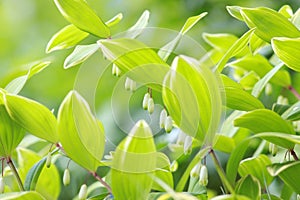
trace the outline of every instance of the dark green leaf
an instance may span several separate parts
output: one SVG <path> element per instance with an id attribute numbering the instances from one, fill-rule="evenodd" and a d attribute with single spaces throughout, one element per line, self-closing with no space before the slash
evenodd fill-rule
<path id="1" fill-rule="evenodd" d="M 251 175 L 247 175 L 247 176 L 242 177 L 238 184 L 236 188 L 236 192 L 237 194 L 246 196 L 250 198 L 251 199 L 256 200 L 260 200 L 261 192 L 261 187 L 259 182 L 256 178 Z"/>
<path id="2" fill-rule="evenodd" d="M 46 162 L 46 157 L 44 157 L 44 158 L 34 165 L 29 171 L 26 176 L 25 183 L 24 181 L 24 186 L 25 190 L 29 191 L 30 190 L 35 190 L 36 185 L 41 173 L 44 166 Z"/>
<path id="3" fill-rule="evenodd" d="M 295 121 L 300 120 L 300 101 L 298 101 L 298 102 L 294 104 L 285 111 L 282 115 L 282 117 L 283 119 Z"/>

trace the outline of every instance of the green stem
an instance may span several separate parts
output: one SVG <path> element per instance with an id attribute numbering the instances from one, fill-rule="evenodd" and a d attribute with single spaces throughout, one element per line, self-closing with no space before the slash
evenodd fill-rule
<path id="1" fill-rule="evenodd" d="M 210 149 L 212 150 L 208 153 L 210 153 L 212 157 L 212 159 L 215 165 L 217 173 L 219 174 L 221 180 L 224 187 L 225 192 L 227 193 L 228 191 L 232 194 L 234 194 L 234 190 L 232 186 L 229 181 L 228 181 L 225 173 L 215 153 L 213 149 Z"/>
<path id="2" fill-rule="evenodd" d="M 94 177 L 96 179 L 105 187 L 106 187 L 106 188 L 110 194 L 112 194 L 112 190 L 110 186 L 95 172 L 90 172 Z"/>
<path id="3" fill-rule="evenodd" d="M 287 87 L 288 89 L 289 90 L 290 90 L 297 99 L 300 100 L 300 95 L 296 89 L 291 85 Z"/>
<path id="4" fill-rule="evenodd" d="M 7 165 L 11 168 L 12 172 L 14 175 L 17 181 L 17 183 L 20 189 L 20 191 L 25 191 L 23 184 L 19 175 L 15 166 L 12 161 L 10 157 L 8 157 L 6 158 L 7 162 Z"/>

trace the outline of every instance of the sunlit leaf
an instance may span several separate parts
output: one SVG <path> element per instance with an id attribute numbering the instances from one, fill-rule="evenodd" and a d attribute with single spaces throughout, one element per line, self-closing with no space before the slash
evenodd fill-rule
<path id="1" fill-rule="evenodd" d="M 284 16 L 289 19 L 290 18 L 293 16 L 293 11 L 290 5 L 284 5 L 279 9 L 278 13 L 282 14 Z"/>
<path id="2" fill-rule="evenodd" d="M 300 101 L 298 101 L 298 102 L 294 104 L 285 111 L 281 116 L 283 119 L 295 121 L 300 120 Z"/>
<path id="3" fill-rule="evenodd" d="M 219 50 L 220 51 L 227 51 L 238 39 L 235 35 L 224 33 L 213 34 L 207 33 L 203 33 L 203 38 L 208 44 L 214 48 Z"/>
<path id="4" fill-rule="evenodd" d="M 257 157 L 248 158 L 243 160 L 240 164 L 238 170 L 239 174 L 243 177 L 249 175 L 249 174 L 253 176 L 259 180 L 260 184 L 261 185 L 265 185 L 264 183 L 266 182 L 268 186 L 271 182 L 272 182 L 273 178 L 268 172 L 266 167 L 272 164 L 271 160 L 266 156 L 266 155 L 262 154 Z"/>
<path id="5" fill-rule="evenodd" d="M 293 16 L 291 20 L 291 21 L 299 30 L 300 26 L 300 9 L 297 9 L 297 10 Z"/>
<path id="6" fill-rule="evenodd" d="M 264 132 L 262 133 L 256 134 L 256 135 L 252 137 L 258 137 L 262 139 L 264 139 L 272 143 L 287 149 L 293 149 L 295 145 L 296 144 L 300 144 L 300 136 L 296 135 L 290 135 L 285 133 L 273 132 Z"/>
<path id="7" fill-rule="evenodd" d="M 119 23 L 123 18 L 123 14 L 122 13 L 118 13 L 118 14 L 106 22 L 104 23 L 109 27 L 111 27 Z"/>
<path id="8" fill-rule="evenodd" d="M 119 144 L 114 155 L 111 174 L 112 189 L 115 199 L 146 199 L 151 189 L 153 180 L 150 176 L 154 174 L 156 166 L 156 149 L 153 138 L 151 129 L 145 121 L 139 120 L 132 129 L 127 137 L 123 140 Z"/>
<path id="9" fill-rule="evenodd" d="M 66 58 L 64 64 L 64 68 L 67 69 L 71 67 L 75 66 L 83 62 L 87 59 L 99 49 L 99 45 L 97 44 L 92 44 L 88 45 L 80 45 L 76 46 L 76 47 L 72 53 Z"/>
<path id="10" fill-rule="evenodd" d="M 135 38 L 141 34 L 143 30 L 148 24 L 149 19 L 150 15 L 150 12 L 147 10 L 145 10 L 140 17 L 136 23 L 131 27 L 127 30 L 125 38 L 126 37 L 131 38 Z"/>
<path id="11" fill-rule="evenodd" d="M 104 152 L 105 140 L 104 131 L 102 125 L 92 114 L 88 104 L 80 94 L 75 91 L 71 91 L 65 98 L 61 105 L 59 109 L 58 116 L 58 126 L 59 138 L 64 150 L 69 157 L 83 167 L 91 171 L 95 172 L 99 165 L 101 165 L 101 160 Z"/>
<path id="12" fill-rule="evenodd" d="M 173 61 L 171 70 L 165 78 L 163 90 L 163 101 L 170 115 L 178 127 L 187 134 L 201 141 L 206 140 L 207 144 L 211 144 L 220 122 L 222 113 L 222 96 L 220 92 L 221 83 L 219 81 L 217 73 L 213 73 L 210 69 L 199 65 L 199 63 L 191 58 L 184 56 L 178 56 Z"/>
<path id="13" fill-rule="evenodd" d="M 57 128 L 57 122 L 55 117 L 49 109 L 43 105 L 37 102 L 27 98 L 20 96 L 9 94 L 5 94 L 5 105 L 8 112 L 12 118 L 14 120 L 22 127 L 30 133 L 38 137 L 46 140 L 52 143 L 58 142 L 58 136 L 56 128 Z"/>
<path id="14" fill-rule="evenodd" d="M 247 111 L 263 108 L 264 108 L 264 105 L 257 99 L 253 96 L 242 89 L 241 89 L 239 84 L 235 82 L 226 76 L 222 76 L 222 78 L 226 95 L 226 106 L 233 109 Z"/>
<path id="15" fill-rule="evenodd" d="M 55 3 L 57 7 L 61 13 L 65 18 L 67 20 L 78 28 L 86 32 L 90 33 L 94 35 L 102 38 L 106 38 L 110 37 L 110 31 L 109 29 L 97 15 L 88 5 L 86 1 L 82 0 L 54 0 Z"/>
<path id="16" fill-rule="evenodd" d="M 227 153 L 231 153 L 236 146 L 234 139 L 231 138 L 223 135 L 216 135 L 215 144 L 214 143 L 213 148 L 219 151 L 221 151 Z"/>
<path id="17" fill-rule="evenodd" d="M 200 15 L 192 16 L 194 17 L 189 17 L 186 21 L 184 25 L 180 31 L 180 33 L 184 35 L 185 34 L 200 20 L 208 14 L 207 12 L 203 12 L 205 13 L 201 13 Z"/>
<path id="18" fill-rule="evenodd" d="M 0 151 L 0 157 L 6 157 L 11 156 L 12 153 L 21 141 L 23 138 L 25 134 L 25 130 L 14 121 L 11 118 L 7 112 L 5 107 L 2 103 L 2 105 L 0 105 Z"/>
<path id="19" fill-rule="evenodd" d="M 247 176 L 242 177 L 238 184 L 236 188 L 236 193 L 242 195 L 246 196 L 254 200 L 259 200 L 261 195 L 261 187 L 259 182 L 256 178 L 251 175 L 247 175 Z"/>
<path id="20" fill-rule="evenodd" d="M 236 60 L 227 64 L 229 66 L 230 66 L 234 68 L 241 68 L 246 70 L 247 71 L 253 71 L 261 78 L 265 76 L 269 71 L 273 69 L 273 67 L 266 58 L 258 54 L 254 56 L 250 55 Z M 284 87 L 290 85 L 291 83 L 290 77 L 288 72 L 284 70 L 280 70 L 270 79 L 270 83 L 273 83 Z"/>
<path id="21" fill-rule="evenodd" d="M 34 191 L 29 191 L 27 192 L 14 192 L 10 193 L 0 194 L 0 199 L 5 200 L 34 200 L 32 199 L 37 200 L 46 200 L 45 198 L 38 193 Z"/>
<path id="22" fill-rule="evenodd" d="M 21 91 L 25 84 L 31 77 L 40 72 L 48 66 L 51 62 L 47 61 L 42 61 L 35 63 L 28 71 L 26 75 L 22 75 L 22 76 L 16 78 L 6 85 L 5 89 L 8 93 L 17 94 Z"/>
<path id="23" fill-rule="evenodd" d="M 294 38 L 296 39 L 291 38 L 287 38 L 281 37 L 279 38 L 273 38 L 272 41 L 272 47 L 276 55 L 290 68 L 296 71 L 300 72 L 300 63 L 299 65 L 300 58 L 297 56 L 300 52 L 300 47 L 299 49 L 300 42 L 300 38 Z"/>
<path id="24" fill-rule="evenodd" d="M 46 49 L 46 53 L 49 53 L 57 50 L 66 49 L 70 48 L 74 46 L 84 39 L 89 35 L 89 33 L 82 31 L 72 24 L 66 26 L 52 36 L 52 37 L 48 43 Z"/>
<path id="25" fill-rule="evenodd" d="M 215 197 L 211 198 L 211 200 L 238 200 L 236 199 L 241 200 L 249 200 L 251 199 L 246 196 L 231 194 L 230 195 L 228 194 L 226 195 L 219 195 Z"/>
<path id="26" fill-rule="evenodd" d="M 299 185 L 300 174 L 298 173 L 300 169 L 300 162 L 298 161 L 294 162 L 292 162 L 280 164 L 273 164 L 273 165 L 268 167 L 268 169 L 269 173 L 273 176 L 279 176 L 283 181 L 286 184 L 293 189 L 296 193 L 300 194 L 300 190 Z"/>
<path id="27" fill-rule="evenodd" d="M 252 111 L 245 114 L 235 119 L 234 124 L 236 126 L 245 128 L 249 129 L 255 133 L 266 132 L 280 132 L 290 134 L 295 134 L 294 130 L 291 124 L 286 121 L 283 119 L 276 113 L 270 110 L 266 109 L 259 109 Z"/>
<path id="28" fill-rule="evenodd" d="M 45 157 L 39 161 L 31 168 L 26 176 L 25 183 L 24 181 L 24 186 L 25 190 L 29 191 L 30 190 L 35 190 L 36 185 L 43 168 L 45 165 L 46 161 L 46 157 Z"/>
<path id="29" fill-rule="evenodd" d="M 240 12 L 242 7 L 236 6 L 226 6 L 226 8 L 229 14 L 233 17 L 241 21 L 244 21 L 244 19 Z"/>
<path id="30" fill-rule="evenodd" d="M 293 38 L 300 37 L 300 32 L 287 18 L 275 11 L 271 9 L 263 7 L 258 7 L 260 8 L 242 8 L 241 11 L 240 11 L 245 21 L 249 27 L 250 28 L 256 28 L 255 33 L 264 40 L 268 42 L 271 42 L 272 37 L 288 37 Z"/>
<path id="31" fill-rule="evenodd" d="M 160 179 L 170 186 L 172 189 L 174 186 L 173 177 L 171 172 L 167 170 L 163 169 L 156 169 L 154 176 Z M 158 183 L 154 182 L 153 181 L 152 189 L 156 190 L 157 191 L 165 191 L 164 188 L 161 187 Z"/>

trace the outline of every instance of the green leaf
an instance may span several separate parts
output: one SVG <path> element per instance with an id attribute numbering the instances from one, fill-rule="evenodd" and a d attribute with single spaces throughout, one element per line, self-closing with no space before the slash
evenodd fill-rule
<path id="1" fill-rule="evenodd" d="M 256 178 L 251 175 L 247 175 L 247 176 L 242 177 L 237 186 L 236 187 L 236 193 L 242 195 L 249 197 L 251 199 L 256 200 L 260 200 L 261 194 L 261 187 L 259 182 Z"/>
<path id="2" fill-rule="evenodd" d="M 181 39 L 183 35 L 184 35 L 200 20 L 207 15 L 207 12 L 204 12 L 199 15 L 188 18 L 178 35 L 171 41 L 165 45 L 159 50 L 158 55 L 165 61 L 169 58 L 170 54 L 175 50 Z"/>
<path id="3" fill-rule="evenodd" d="M 241 21 L 244 21 L 244 19 L 240 12 L 242 8 L 243 7 L 235 6 L 226 6 L 226 8 L 229 14 L 233 17 Z"/>
<path id="4" fill-rule="evenodd" d="M 153 180 L 151 176 L 154 174 L 156 166 L 156 149 L 153 138 L 152 132 L 148 124 L 143 120 L 139 120 L 132 129 L 127 137 L 121 141 L 116 150 L 114 155 L 113 160 L 111 175 L 111 183 L 113 194 L 116 199 L 146 199 L 151 189 Z"/>
<path id="5" fill-rule="evenodd" d="M 251 90 L 257 82 L 258 82 L 259 78 L 255 72 L 253 71 L 251 71 L 247 73 L 239 80 L 239 83 L 242 87 L 243 88 L 246 90 Z"/>
<path id="6" fill-rule="evenodd" d="M 132 38 L 132 39 L 135 38 L 141 34 L 144 29 L 148 24 L 150 15 L 150 12 L 147 10 L 145 10 L 140 17 L 136 23 L 131 27 L 127 30 L 126 35 L 125 37 Z"/>
<path id="7" fill-rule="evenodd" d="M 290 5 L 284 5 L 279 9 L 278 13 L 282 14 L 284 16 L 288 19 L 292 18 L 293 14 L 293 11 Z"/>
<path id="8" fill-rule="evenodd" d="M 254 55 L 256 56 L 249 55 L 229 63 L 227 65 L 234 68 L 239 68 L 243 69 L 247 71 L 253 71 L 261 78 L 265 76 L 269 71 L 273 69 L 273 67 L 266 58 L 258 54 Z M 270 79 L 270 83 L 276 84 L 285 87 L 291 84 L 291 82 L 290 77 L 288 72 L 284 70 L 280 70 L 275 73 L 275 75 Z"/>
<path id="9" fill-rule="evenodd" d="M 97 44 L 91 44 L 89 45 L 77 45 L 73 52 L 66 58 L 64 64 L 64 68 L 67 69 L 82 63 L 83 62 L 96 52 L 99 48 L 99 45 Z"/>
<path id="10" fill-rule="evenodd" d="M 30 191 L 28 190 L 32 190 L 34 191 L 38 180 L 42 171 L 43 168 L 46 162 L 46 157 L 43 158 L 43 159 L 38 162 L 31 168 L 26 176 L 25 183 L 24 181 L 24 186 L 25 190 Z"/>
<path id="11" fill-rule="evenodd" d="M 300 26 L 300 10 L 298 9 L 293 16 L 291 20 L 291 21 L 299 30 Z"/>
<path id="12" fill-rule="evenodd" d="M 56 128 L 57 124 L 56 118 L 53 114 L 48 108 L 41 104 L 37 102 L 27 98 L 16 95 L 10 94 L 5 94 L 5 105 L 8 112 L 12 119 L 18 123 L 22 127 L 30 133 L 38 137 L 46 140 L 52 143 L 58 143 L 58 136 Z"/>
<path id="13" fill-rule="evenodd" d="M 29 191 L 31 192 L 14 192 L 10 193 L 0 194 L 0 199 L 5 200 L 34 200 L 32 199 L 37 200 L 47 200 L 38 193 L 34 191 Z"/>
<path id="14" fill-rule="evenodd" d="M 269 172 L 272 176 L 279 176 L 283 181 L 286 184 L 293 189 L 296 193 L 300 194 L 300 190 L 299 185 L 300 174 L 298 173 L 300 169 L 300 162 L 298 161 L 294 162 L 292 162 L 280 164 L 274 164 L 271 166 L 270 166 L 267 168 Z"/>
<path id="15" fill-rule="evenodd" d="M 202 13 L 198 15 L 191 17 L 188 18 L 180 31 L 181 34 L 183 35 L 187 33 L 196 23 L 208 14 L 209 13 L 206 12 Z"/>
<path id="16" fill-rule="evenodd" d="M 266 155 L 262 154 L 257 157 L 248 158 L 243 160 L 240 164 L 238 170 L 239 174 L 243 177 L 249 175 L 249 174 L 258 179 L 260 183 L 260 185 L 265 185 L 265 181 L 268 186 L 271 182 L 272 182 L 273 178 L 268 172 L 266 167 L 269 165 L 273 164 L 272 163 L 268 157 Z"/>
<path id="17" fill-rule="evenodd" d="M 168 185 L 169 187 L 173 188 L 174 186 L 173 177 L 171 172 L 167 170 L 163 169 L 157 169 L 155 172 L 154 176 L 158 178 Z M 152 189 L 156 190 L 157 191 L 165 191 L 165 189 L 156 182 L 153 182 Z"/>
<path id="18" fill-rule="evenodd" d="M 23 138 L 25 134 L 25 130 L 14 121 L 11 119 L 4 105 L 0 105 L 0 153 L 0 157 L 6 157 L 11 156 L 12 153 L 21 141 Z"/>
<path id="19" fill-rule="evenodd" d="M 277 145 L 287 149 L 293 149 L 295 145 L 296 144 L 300 144 L 300 136 L 296 135 L 289 134 L 276 132 L 264 132 L 262 133 L 256 134 L 256 135 L 252 137 L 258 137 L 266 140 Z"/>
<path id="20" fill-rule="evenodd" d="M 268 132 L 280 132 L 290 134 L 295 134 L 294 130 L 291 124 L 286 121 L 283 119 L 276 113 L 270 110 L 264 109 L 259 109 L 247 113 L 235 119 L 234 124 L 235 126 L 249 129 L 255 133 Z"/>
<path id="21" fill-rule="evenodd" d="M 80 94 L 75 91 L 71 91 L 65 98 L 61 105 L 59 109 L 58 116 L 58 126 L 59 138 L 64 150 L 69 157 L 83 167 L 93 172 L 101 165 L 101 161 L 104 151 L 105 144 L 105 140 L 104 131 L 102 125 L 93 115 L 90 109 L 88 104 L 85 100 Z"/>
<path id="22" fill-rule="evenodd" d="M 219 195 L 215 197 L 211 198 L 211 200 L 249 200 L 251 199 L 246 196 L 231 194 L 227 194 L 225 195 Z"/>
<path id="23" fill-rule="evenodd" d="M 227 153 L 231 153 L 234 149 L 236 146 L 234 139 L 231 138 L 224 135 L 216 135 L 215 144 L 214 142 L 213 149 Z"/>
<path id="24" fill-rule="evenodd" d="M 48 66 L 51 62 L 49 61 L 39 61 L 41 62 L 36 62 L 28 71 L 26 75 L 23 75 L 14 79 L 9 83 L 8 84 L 5 88 L 5 89 L 8 93 L 17 94 L 20 92 L 26 83 L 31 77 L 40 72 Z"/>
<path id="25" fill-rule="evenodd" d="M 248 31 L 236 41 L 224 55 L 215 68 L 219 70 L 217 71 L 222 71 L 226 64 L 230 58 L 235 56 L 239 53 L 246 47 L 249 41 L 249 39 L 251 35 L 255 29 L 251 29 Z"/>
<path id="26" fill-rule="evenodd" d="M 57 7 L 66 20 L 73 24 L 74 25 L 78 28 L 84 31 L 92 34 L 101 38 L 106 38 L 110 37 L 110 30 L 97 15 L 88 5 L 86 1 L 82 0 L 54 0 L 55 3 Z"/>
<path id="27" fill-rule="evenodd" d="M 72 24 L 66 26 L 62 29 L 53 35 L 49 42 L 48 43 L 46 49 L 46 53 L 49 53 L 58 50 L 67 49 L 72 47 L 76 45 L 81 41 L 86 38 L 89 34 L 89 33 L 82 31 Z"/>
<path id="28" fill-rule="evenodd" d="M 211 144 L 217 131 L 220 121 L 222 113 L 222 96 L 220 92 L 220 88 L 221 86 L 218 73 L 214 73 L 208 68 L 200 65 L 197 61 L 185 56 L 178 56 L 173 60 L 172 67 L 170 71 L 165 78 L 162 92 L 164 104 L 175 123 L 183 132 L 201 141 L 203 141 L 205 137 L 207 144 Z M 184 103 L 188 100 L 189 104 Z"/>
<path id="29" fill-rule="evenodd" d="M 300 101 L 297 102 L 290 107 L 283 113 L 281 117 L 284 119 L 294 121 L 300 120 Z"/>
<path id="30" fill-rule="evenodd" d="M 256 34 L 265 41 L 270 42 L 273 37 L 288 37 L 293 38 L 300 37 L 300 32 L 287 18 L 275 11 L 271 9 L 263 7 L 259 7 L 261 8 L 242 8 L 241 11 L 240 11 L 244 19 L 249 28 L 256 28 L 255 30 L 255 34 Z"/>
<path id="31" fill-rule="evenodd" d="M 241 87 L 240 85 L 229 78 L 227 76 L 223 75 L 224 76 L 221 76 L 223 81 L 226 95 L 226 106 L 233 109 L 247 111 L 263 108 L 264 108 L 264 105 L 257 99 L 239 87 Z"/>
<path id="32" fill-rule="evenodd" d="M 283 67 L 283 63 L 280 63 L 277 65 L 270 71 L 260 80 L 256 83 L 253 89 L 251 94 L 256 97 L 258 97 L 263 90 L 264 88 L 267 84 L 278 71 Z"/>
<path id="33" fill-rule="evenodd" d="M 205 41 L 206 42 L 211 46 L 216 49 L 223 52 L 228 50 L 238 39 L 235 35 L 225 33 L 211 34 L 207 33 L 203 33 L 203 35 L 202 36 Z"/>
<path id="34" fill-rule="evenodd" d="M 300 72 L 300 63 L 299 65 L 300 58 L 297 56 L 300 52 L 299 46 L 300 44 L 300 39 L 298 38 L 291 38 L 280 37 L 276 38 L 273 38 L 272 41 L 272 47 L 276 55 L 290 68 L 296 71 Z"/>
<path id="35" fill-rule="evenodd" d="M 119 23 L 123 18 L 123 14 L 122 13 L 118 13 L 118 14 L 106 22 L 104 23 L 109 27 L 111 27 Z"/>

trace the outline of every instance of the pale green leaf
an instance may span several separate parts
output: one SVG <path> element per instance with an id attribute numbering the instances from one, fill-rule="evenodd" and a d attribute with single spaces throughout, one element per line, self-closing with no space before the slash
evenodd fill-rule
<path id="1" fill-rule="evenodd" d="M 284 5 L 279 9 L 278 13 L 282 14 L 284 16 L 288 19 L 290 19 L 293 15 L 293 11 L 290 5 Z"/>
<path id="2" fill-rule="evenodd" d="M 240 88 L 241 86 L 226 76 L 223 75 L 222 78 L 224 85 L 226 96 L 226 106 L 233 109 L 247 111 L 263 108 L 264 108 L 264 105 L 257 99 L 253 96 L 242 89 Z"/>
<path id="3" fill-rule="evenodd" d="M 241 86 L 246 90 L 251 90 L 254 86 L 259 80 L 259 78 L 257 74 L 253 71 L 249 71 L 238 81 Z"/>
<path id="4" fill-rule="evenodd" d="M 300 101 L 298 101 L 298 102 L 294 104 L 283 113 L 282 116 L 283 119 L 295 121 L 300 120 Z"/>
<path id="5" fill-rule="evenodd" d="M 26 83 L 31 77 L 40 72 L 48 66 L 51 62 L 49 61 L 39 61 L 41 62 L 36 62 L 28 71 L 26 75 L 23 75 L 14 79 L 6 85 L 5 89 L 8 93 L 17 94 L 20 92 Z"/>
<path id="6" fill-rule="evenodd" d="M 58 126 L 59 138 L 64 150 L 69 157 L 83 167 L 91 171 L 95 172 L 97 168 L 101 165 L 101 161 L 104 151 L 105 144 L 105 140 L 104 131 L 102 125 L 92 114 L 88 104 L 81 95 L 75 91 L 71 91 L 65 98 L 61 105 L 59 109 L 58 116 Z"/>
<path id="7" fill-rule="evenodd" d="M 230 153 L 235 149 L 236 145 L 234 139 L 224 135 L 216 135 L 215 141 L 213 147 L 213 149 L 227 153 Z"/>
<path id="8" fill-rule="evenodd" d="M 231 194 L 227 194 L 225 195 L 219 195 L 215 197 L 211 198 L 211 200 L 253 200 L 251 199 L 246 196 Z"/>
<path id="9" fill-rule="evenodd" d="M 249 129 L 255 133 L 268 132 L 280 132 L 290 134 L 295 134 L 294 130 L 291 124 L 286 121 L 283 119 L 276 113 L 270 110 L 266 109 L 259 109 L 252 111 L 245 114 L 235 119 L 234 124 L 236 126 L 245 128 Z"/>
<path id="10" fill-rule="evenodd" d="M 296 55 L 299 55 L 300 51 L 299 44 L 300 46 L 300 38 L 294 38 L 296 39 L 290 38 L 278 37 L 280 38 L 273 38 L 272 41 L 272 47 L 275 53 L 280 59 L 282 61 L 290 68 L 296 71 L 300 72 L 300 66 L 299 61 L 300 63 L 300 58 Z"/>
<path id="11" fill-rule="evenodd" d="M 270 42 L 273 37 L 288 37 L 293 38 L 300 37 L 300 32 L 287 18 L 275 11 L 271 9 L 263 7 L 258 7 L 260 8 L 242 8 L 241 11 L 240 11 L 243 17 L 249 28 L 256 28 L 255 30 L 255 34 L 256 34 L 265 41 Z"/>
<path id="12" fill-rule="evenodd" d="M 293 149 L 295 145 L 296 144 L 300 144 L 300 136 L 296 135 L 289 134 L 277 132 L 262 132 L 264 133 L 259 133 L 252 137 L 258 137 L 262 139 L 264 139 L 270 142 L 287 149 Z"/>
<path id="13" fill-rule="evenodd" d="M 240 181 L 239 181 L 237 186 L 236 189 L 235 188 L 237 194 L 246 196 L 250 198 L 251 199 L 256 200 L 260 200 L 261 192 L 261 187 L 259 182 L 256 178 L 251 175 L 247 175 L 243 177 L 242 177 Z"/>
<path id="14" fill-rule="evenodd" d="M 240 12 L 242 7 L 236 6 L 226 6 L 226 8 L 229 14 L 233 17 L 241 21 L 244 21 L 243 17 Z"/>
<path id="15" fill-rule="evenodd" d="M 76 45 L 81 41 L 87 37 L 88 37 L 89 33 L 82 31 L 72 24 L 66 26 L 52 36 L 52 37 L 48 43 L 46 49 L 46 53 L 49 53 L 57 50 L 66 49 L 70 48 Z"/>
<path id="16" fill-rule="evenodd" d="M 267 84 L 278 71 L 283 67 L 283 63 L 281 63 L 277 65 L 271 70 L 261 79 L 256 83 L 253 89 L 251 94 L 255 97 L 258 97 L 263 90 L 264 88 Z"/>
<path id="17" fill-rule="evenodd" d="M 23 138 L 25 134 L 25 130 L 14 121 L 12 120 L 6 110 L 5 106 L 3 104 L 1 105 L 0 106 L 0 152 L 0 157 L 6 157 L 11 156 L 12 153 L 21 141 Z"/>
<path id="18" fill-rule="evenodd" d="M 254 71 L 259 77 L 263 78 L 267 73 L 273 69 L 273 67 L 266 58 L 258 54 L 254 55 L 255 56 L 249 55 L 244 57 L 236 60 L 227 64 L 227 66 L 229 66 L 235 68 L 239 68 L 243 69 L 247 71 Z M 280 70 L 275 73 L 275 75 L 270 79 L 270 83 L 273 83 L 285 87 L 291 84 L 291 82 L 290 77 L 288 72 L 284 70 Z"/>
<path id="19" fill-rule="evenodd" d="M 245 48 L 246 48 L 249 41 L 249 39 L 251 35 L 255 29 L 252 29 L 248 31 L 235 42 L 225 54 L 219 62 L 216 67 L 216 68 L 218 71 L 222 71 L 229 59 L 235 56 L 239 53 Z"/>
<path id="20" fill-rule="evenodd" d="M 219 50 L 220 51 L 227 51 L 238 39 L 235 35 L 224 33 L 211 34 L 209 33 L 203 33 L 203 35 L 202 36 L 205 41 L 206 42 L 211 46 L 214 48 Z"/>
<path id="21" fill-rule="evenodd" d="M 154 176 L 160 179 L 165 183 L 170 186 L 169 187 L 173 188 L 174 186 L 173 177 L 171 172 L 167 170 L 163 169 L 157 169 L 154 174 Z M 152 189 L 153 189 L 157 191 L 165 191 L 165 189 L 157 183 L 155 182 L 154 181 L 152 185 Z"/>
<path id="22" fill-rule="evenodd" d="M 83 62 L 96 52 L 99 48 L 99 45 L 97 44 L 92 44 L 88 45 L 77 45 L 73 52 L 65 59 L 64 64 L 64 68 L 67 69 L 71 67 L 75 66 Z"/>
<path id="23" fill-rule="evenodd" d="M 283 181 L 286 184 L 293 189 L 296 193 L 300 194 L 300 190 L 299 185 L 300 174 L 298 173 L 300 169 L 300 162 L 298 161 L 294 162 L 292 162 L 280 164 L 274 164 L 268 168 L 269 173 L 273 176 L 279 176 Z"/>
<path id="24" fill-rule="evenodd" d="M 300 27 L 300 9 L 297 9 L 297 10 L 293 16 L 291 20 L 294 25 L 299 29 Z"/>
<path id="25" fill-rule="evenodd" d="M 38 137 L 46 140 L 52 143 L 58 142 L 58 136 L 56 128 L 57 124 L 56 118 L 53 114 L 48 108 L 41 104 L 37 102 L 27 98 L 16 95 L 10 94 L 5 94 L 5 105 L 8 112 L 14 121 L 15 121 L 26 130 L 30 133 Z"/>
<path id="26" fill-rule="evenodd" d="M 123 18 L 123 14 L 122 13 L 118 13 L 118 14 L 106 22 L 104 23 L 109 27 L 111 27 L 119 23 Z"/>
<path id="27" fill-rule="evenodd" d="M 10 193 L 0 194 L 0 199 L 5 200 L 34 200 L 32 199 L 37 200 L 47 200 L 38 193 L 34 191 L 29 191 L 27 192 L 14 192 Z"/>
<path id="28" fill-rule="evenodd" d="M 150 12 L 147 10 L 145 10 L 140 17 L 136 23 L 131 27 L 127 30 L 125 38 L 126 37 L 131 38 L 135 38 L 141 34 L 144 29 L 148 24 L 150 15 Z"/>
<path id="29" fill-rule="evenodd" d="M 149 126 L 144 120 L 139 120 L 134 126 L 127 137 L 121 141 L 117 147 L 113 158 L 113 162 L 111 174 L 111 183 L 113 194 L 116 199 L 146 199 L 151 190 L 153 179 L 152 181 L 152 177 L 155 171 L 156 165 L 156 149 L 153 137 L 152 132 Z"/>
<path id="30" fill-rule="evenodd" d="M 252 33 L 250 37 L 249 44 L 249 48 L 251 53 L 255 55 L 259 53 L 259 52 L 262 48 L 267 46 L 268 44 L 268 43 L 259 37 L 254 33 Z"/>
<path id="31" fill-rule="evenodd" d="M 209 13 L 206 12 L 202 13 L 198 15 L 191 17 L 189 17 L 180 31 L 181 34 L 183 35 L 187 33 L 196 23 L 208 14 Z"/>
<path id="32" fill-rule="evenodd" d="M 238 169 L 239 174 L 243 177 L 249 175 L 249 174 L 253 176 L 259 180 L 260 184 L 261 185 L 265 185 L 265 180 L 267 185 L 268 185 L 272 182 L 273 178 L 268 172 L 266 167 L 272 164 L 271 160 L 266 156 L 267 155 L 262 154 L 257 157 L 253 157 L 245 159 L 242 161 L 241 162 Z"/>
<path id="33" fill-rule="evenodd" d="M 57 7 L 61 13 L 65 18 L 68 21 L 74 25 L 78 28 L 86 32 L 90 33 L 94 35 L 102 38 L 106 38 L 110 37 L 110 30 L 97 15 L 88 5 L 86 1 L 82 0 L 54 0 L 55 3 Z"/>

